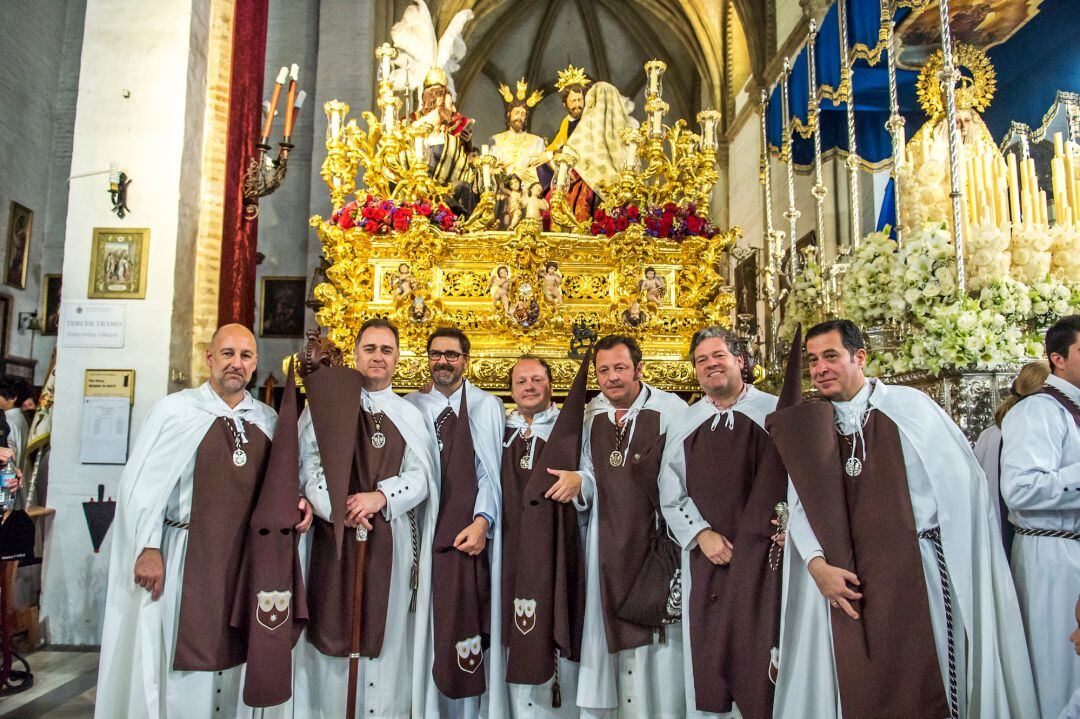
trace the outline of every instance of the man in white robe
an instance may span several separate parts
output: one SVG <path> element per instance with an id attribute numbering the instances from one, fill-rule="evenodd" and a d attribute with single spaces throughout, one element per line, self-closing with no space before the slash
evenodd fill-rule
<path id="1" fill-rule="evenodd" d="M 501 504 L 500 470 L 505 412 L 502 401 L 464 379 L 469 365 L 470 341 L 463 331 L 444 326 L 435 330 L 427 340 L 428 363 L 432 378 L 431 388 L 409 394 L 404 398 L 420 409 L 429 428 L 440 492 L 435 512 L 439 517 L 433 542 L 431 601 L 426 608 L 418 604 L 417 617 L 428 617 L 427 641 L 415 641 L 413 676 L 413 714 L 425 717 L 505 717 L 506 711 L 505 659 L 501 650 L 500 592 L 501 532 L 497 531 Z M 461 588 L 445 585 L 438 580 L 445 562 L 467 564 L 461 557 L 476 559 L 475 565 L 463 568 L 481 582 L 484 571 L 489 573 L 489 596 L 460 595 Z M 470 612 L 487 603 L 491 604 L 476 633 L 455 638 L 456 663 L 450 664 L 448 648 L 437 635 L 456 626 L 451 615 L 465 604 Z M 455 506 L 455 515 L 470 515 L 459 528 L 441 524 L 446 518 L 446 497 L 452 495 L 445 483 L 469 474 L 465 482 L 454 482 L 453 494 L 474 496 L 471 509 Z M 472 467 L 465 468 L 451 456 L 455 447 L 462 452 L 464 440 L 471 441 Z M 445 690 L 452 684 L 460 697 L 450 699 Z M 469 418 L 467 424 L 456 420 L 464 413 Z M 465 486 L 471 483 L 474 471 L 475 487 Z"/>
<path id="2" fill-rule="evenodd" d="M 525 355 L 516 362 L 510 373 L 510 393 L 516 407 L 507 415 L 502 474 L 504 509 L 503 515 L 504 555 L 502 564 L 504 645 L 509 645 L 515 614 L 519 607 L 514 606 L 514 578 L 520 572 L 530 572 L 530 566 L 523 561 L 518 550 L 521 544 L 548 547 L 547 538 L 522 536 L 522 506 L 527 487 L 535 466 L 546 466 L 547 456 L 543 453 L 561 410 L 552 400 L 552 379 L 549 365 L 542 358 Z M 574 719 L 580 714 L 576 702 L 578 663 L 559 653 L 554 676 L 540 684 L 508 683 L 510 717 L 517 719 Z M 549 489 L 547 500 L 570 503 L 577 495 L 577 488 L 569 486 Z M 573 623 L 573 608 L 553 609 L 571 615 L 569 622 Z M 559 706 L 553 700 L 558 684 Z"/>
<path id="3" fill-rule="evenodd" d="M 307 575 L 310 624 L 298 652 L 294 717 L 343 717 L 348 700 L 349 634 L 354 619 L 350 602 L 354 577 L 356 527 L 370 530 L 363 583 L 364 601 L 361 626 L 361 650 L 355 694 L 357 716 L 405 719 L 411 715 L 412 642 L 423 639 L 427 621 L 416 622 L 415 607 L 426 605 L 430 590 L 428 573 L 435 504 L 428 499 L 437 496 L 434 456 L 426 422 L 418 409 L 394 393 L 391 382 L 399 357 L 398 331 L 389 321 L 379 318 L 364 322 L 355 344 L 355 371 L 345 368 L 323 368 L 305 378 L 310 401 L 300 419 L 301 480 L 316 516 Z M 363 456 L 376 475 L 363 479 L 374 488 L 352 485 L 352 462 L 357 443 L 362 443 Z M 347 551 L 336 554 L 335 520 L 344 525 L 342 542 Z M 382 642 L 364 643 L 378 633 Z M 336 478 L 344 491 L 334 491 Z M 353 419 L 337 416 L 343 410 Z M 394 454 L 382 461 L 381 453 Z M 328 453 L 336 456 L 323 464 Z"/>
<path id="4" fill-rule="evenodd" d="M 29 429 L 27 421 L 21 406 L 23 399 L 23 391 L 17 382 L 6 379 L 0 379 L 0 410 L 4 410 L 4 415 L 9 428 L 8 445 L 15 453 L 14 463 L 17 468 L 22 468 L 25 460 L 25 451 Z"/>
<path id="5" fill-rule="evenodd" d="M 691 342 L 690 359 L 704 397 L 676 417 L 668 430 L 660 475 L 660 497 L 668 527 L 681 546 L 684 664 L 687 717 L 746 717 L 748 706 L 740 707 L 733 680 L 721 678 L 719 656 L 727 649 L 717 646 L 725 613 L 733 609 L 726 599 L 738 590 L 729 583 L 747 579 L 731 574 L 737 532 L 757 534 L 758 541 L 768 537 L 773 508 L 785 489 L 778 462 L 773 462 L 773 495 L 764 502 L 765 517 L 754 511 L 762 502 L 751 502 L 759 483 L 754 480 L 770 449 L 764 427 L 765 417 L 776 408 L 777 397 L 754 388 L 749 382 L 751 371 L 742 340 L 725 328 L 713 326 L 698 331 Z M 770 640 L 757 657 L 763 670 L 751 674 L 760 679 L 749 693 L 755 701 L 746 703 L 767 716 L 771 698 L 767 678 L 770 650 L 775 644 Z M 758 615 L 769 612 L 766 596 L 773 595 L 772 610 L 778 610 L 779 582 L 766 571 L 756 576 L 767 581 L 772 590 L 760 584 L 749 589 Z M 738 552 L 751 552 L 762 568 L 767 567 L 769 546 L 759 543 L 756 547 L 739 545 Z M 756 628 L 763 633 L 767 623 L 775 629 L 779 613 Z M 705 580 L 700 596 L 693 582 L 694 574 Z M 696 696 L 696 685 L 703 688 L 708 697 Z M 705 672 L 705 676 L 695 676 L 695 663 Z M 748 653 L 748 646 L 731 648 Z M 757 519 L 761 527 L 747 526 Z"/>
<path id="6" fill-rule="evenodd" d="M 1080 314 L 1063 318 L 1047 331 L 1045 342 L 1051 371 L 1042 390 L 1023 399 L 1006 415 L 1002 424 L 1001 491 L 1009 511 L 1009 521 L 1017 528 L 1012 551 L 1012 567 L 1032 661 L 1043 719 L 1056 719 L 1080 685 L 1080 659 L 1064 639 L 1073 623 L 1072 611 L 1080 591 Z"/>
<path id="7" fill-rule="evenodd" d="M 654 626 L 628 621 L 627 601 L 643 588 L 635 585 L 635 577 L 644 565 L 655 531 L 662 531 L 660 541 L 668 541 L 659 509 L 658 476 L 664 435 L 677 415 L 687 411 L 686 403 L 676 395 L 657 389 L 642 381 L 641 349 L 633 338 L 611 334 L 594 344 L 594 370 L 601 393 L 587 405 L 579 472 L 560 471 L 560 483 L 581 485 L 575 505 L 588 516 L 586 556 L 587 574 L 586 609 L 576 701 L 585 717 L 670 718 L 685 717 L 682 629 L 677 619 L 680 607 L 672 605 L 674 587 L 666 586 L 670 614 Z"/>
<path id="8" fill-rule="evenodd" d="M 806 401 L 770 415 L 766 423 L 791 477 L 789 496 L 791 514 L 785 558 L 784 609 L 774 716 L 835 719 L 841 716 L 896 716 L 1033 717 L 1037 709 L 1027 650 L 1019 625 L 1019 611 L 982 473 L 965 437 L 947 415 L 922 392 L 864 378 L 865 352 L 860 330 L 848 320 L 834 320 L 811 328 L 805 342 L 812 380 L 826 402 Z"/>
<path id="9" fill-rule="evenodd" d="M 95 717 L 163 719 L 250 716 L 240 699 L 243 647 L 236 647 L 228 628 L 236 577 L 223 574 L 238 567 L 249 518 L 244 512 L 236 513 L 232 524 L 209 527 L 204 519 L 213 515 L 220 498 L 211 496 L 220 479 L 237 477 L 248 500 L 253 500 L 256 468 L 264 467 L 276 414 L 244 390 L 257 365 L 256 344 L 251 332 L 239 324 L 218 328 L 205 355 L 212 379 L 200 387 L 171 394 L 154 405 L 141 430 L 119 484 L 114 522 L 95 709 Z M 209 577 L 215 586 L 196 586 L 192 592 L 184 592 L 186 572 L 205 570 L 201 563 L 186 562 L 195 547 L 201 559 L 214 552 L 207 544 L 216 540 L 218 547 L 227 547 L 221 575 Z M 189 620 L 230 639 L 224 659 L 202 643 L 192 646 L 191 632 L 181 631 Z M 215 655 L 194 658 L 221 663 L 207 670 L 176 669 L 175 663 L 193 664 L 192 654 Z M 295 529 L 305 532 L 312 518 L 308 502 L 298 498 L 304 517 Z M 245 504 L 249 514 L 255 502 Z"/>

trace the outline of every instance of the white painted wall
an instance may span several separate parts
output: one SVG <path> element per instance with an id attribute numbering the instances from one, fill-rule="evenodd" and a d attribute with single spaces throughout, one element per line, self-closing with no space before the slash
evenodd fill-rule
<path id="1" fill-rule="evenodd" d="M 59 349 L 49 499 L 56 512 L 45 553 L 42 617 L 47 623 L 48 642 L 66 645 L 98 644 L 111 533 L 99 555 L 93 555 L 81 506 L 102 483 L 114 498 L 122 467 L 79 464 L 83 372 L 88 368 L 123 368 L 137 371 L 131 436 L 135 438 L 151 406 L 166 393 L 175 295 L 176 264 L 191 262 L 191 256 L 178 253 L 195 233 L 200 159 L 209 0 L 91 0 L 86 11 L 72 157 L 72 175 L 108 167 L 110 159 L 122 161 L 134 179 L 131 198 L 132 214 L 120 222 L 111 212 L 99 177 L 71 181 L 63 263 L 65 302 L 86 300 L 93 226 L 150 227 L 148 282 L 146 300 L 113 300 L 127 306 L 127 339 L 125 349 Z M 181 288 L 179 295 L 190 297 L 190 288 Z"/>

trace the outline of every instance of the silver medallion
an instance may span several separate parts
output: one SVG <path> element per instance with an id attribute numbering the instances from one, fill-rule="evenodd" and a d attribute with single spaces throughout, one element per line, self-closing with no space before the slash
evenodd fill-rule
<path id="1" fill-rule="evenodd" d="M 519 464 L 522 469 L 530 469 L 530 462 L 531 458 L 529 455 L 525 455 L 520 459 Z"/>
<path id="2" fill-rule="evenodd" d="M 623 453 L 618 450 L 613 450 L 609 456 L 609 462 L 611 466 L 616 467 L 623 465 Z"/>
<path id="3" fill-rule="evenodd" d="M 856 477 L 860 475 L 862 471 L 862 462 L 856 457 L 851 457 L 846 460 L 844 467 L 845 473 L 850 477 Z"/>
<path id="4" fill-rule="evenodd" d="M 386 443 L 386 439 L 385 435 L 381 432 L 377 431 L 371 437 L 371 443 L 375 449 L 379 449 L 383 448 Z"/>
<path id="5" fill-rule="evenodd" d="M 444 448 L 444 444 L 442 440 L 440 438 L 438 441 L 438 447 L 441 452 Z"/>
<path id="6" fill-rule="evenodd" d="M 242 449 L 237 448 L 233 453 L 232 458 L 234 465 L 238 467 L 243 467 L 247 462 L 247 457 L 246 452 Z"/>

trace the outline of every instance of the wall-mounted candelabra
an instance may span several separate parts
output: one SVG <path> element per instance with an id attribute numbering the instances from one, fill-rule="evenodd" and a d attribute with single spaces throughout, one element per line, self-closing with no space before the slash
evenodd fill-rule
<path id="1" fill-rule="evenodd" d="M 307 94 L 298 90 L 299 65 L 293 64 L 290 68 L 282 67 L 276 79 L 269 103 L 265 105 L 266 113 L 260 138 L 256 146 L 259 151 L 257 156 L 252 159 L 243 177 L 243 192 L 244 218 L 251 220 L 257 218 L 259 213 L 259 199 L 273 193 L 283 182 L 287 172 L 288 155 L 294 146 L 291 141 L 294 124 Z M 281 94 L 287 80 L 288 86 L 284 112 L 284 130 L 276 158 L 271 158 L 269 154 L 271 147 L 269 139 Z"/>

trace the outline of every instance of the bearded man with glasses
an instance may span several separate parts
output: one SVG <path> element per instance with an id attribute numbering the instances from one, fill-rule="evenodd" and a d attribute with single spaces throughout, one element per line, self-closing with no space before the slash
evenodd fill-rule
<path id="1" fill-rule="evenodd" d="M 438 511 L 432 553 L 431 641 L 417 643 L 414 665 L 413 715 L 434 716 L 506 716 L 505 673 L 499 622 L 500 588 L 501 532 L 495 531 L 502 502 L 500 480 L 504 408 L 500 400 L 464 379 L 469 365 L 470 342 L 466 334 L 457 328 L 439 327 L 428 337 L 427 350 L 432 386 L 405 397 L 424 413 L 437 461 L 439 481 Z"/>

